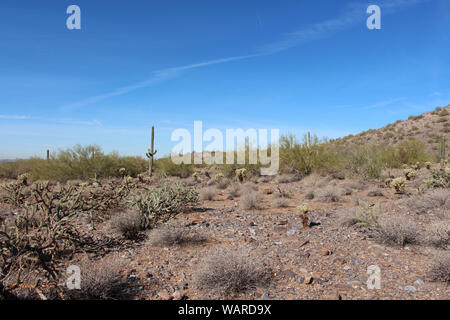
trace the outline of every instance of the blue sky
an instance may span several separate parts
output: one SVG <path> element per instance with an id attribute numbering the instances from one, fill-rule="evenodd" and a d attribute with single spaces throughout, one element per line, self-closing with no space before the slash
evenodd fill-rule
<path id="1" fill-rule="evenodd" d="M 177 128 L 192 129 L 194 120 L 202 120 L 204 128 L 279 128 L 282 133 L 290 132 L 300 135 L 308 130 L 332 138 L 382 126 L 450 103 L 450 2 L 445 0 L 333 1 L 326 0 L 264 1 L 249 0 L 119 1 L 95 0 L 47 1 L 1 0 L 0 8 L 0 159 L 45 155 L 45 150 L 70 147 L 77 143 L 100 145 L 107 152 L 117 149 L 121 154 L 144 155 L 148 147 L 150 127 L 156 125 L 156 141 L 159 155 L 168 154 L 176 142 L 169 141 L 172 131 Z M 76 3 L 81 9 L 81 30 L 67 30 L 66 25 L 66 7 Z M 366 26 L 366 9 L 372 3 L 381 7 L 381 30 L 368 30 Z"/>

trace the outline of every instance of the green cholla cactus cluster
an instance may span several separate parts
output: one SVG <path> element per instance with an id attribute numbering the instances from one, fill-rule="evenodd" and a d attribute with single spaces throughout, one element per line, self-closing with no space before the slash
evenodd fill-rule
<path id="1" fill-rule="evenodd" d="M 196 204 L 198 201 L 198 193 L 195 189 L 186 187 L 184 184 L 177 183 L 173 185 L 165 184 L 160 187 L 145 192 L 141 192 L 133 194 L 128 202 L 140 212 L 142 219 L 142 228 L 152 228 L 161 222 L 167 221 L 186 209 L 188 206 Z"/>
<path id="2" fill-rule="evenodd" d="M 305 214 L 309 212 L 310 210 L 308 206 L 309 205 L 303 204 L 302 204 L 297 207 L 297 210 L 300 215 L 301 214 Z"/>
<path id="3" fill-rule="evenodd" d="M 27 184 L 28 186 L 28 181 L 30 177 L 30 174 L 28 173 L 24 173 L 20 175 L 17 178 L 17 180 L 21 183 L 26 186 Z"/>
<path id="4" fill-rule="evenodd" d="M 384 182 L 386 186 L 390 186 L 393 179 L 391 178 L 386 178 L 384 181 Z"/>
<path id="5" fill-rule="evenodd" d="M 410 167 L 414 170 L 418 170 L 422 167 L 421 166 L 420 162 L 416 162 L 415 164 Z"/>
<path id="6" fill-rule="evenodd" d="M 425 162 L 425 166 L 429 171 L 431 169 L 432 163 L 430 161 L 426 161 L 428 162 Z"/>
<path id="7" fill-rule="evenodd" d="M 450 186 L 450 168 L 448 167 L 442 167 L 438 169 L 431 169 L 431 177 L 425 180 L 424 183 L 425 187 L 430 188 L 449 188 Z"/>
<path id="8" fill-rule="evenodd" d="M 381 214 L 381 205 L 379 204 L 372 206 L 365 202 L 359 199 L 358 203 L 359 205 L 356 214 L 352 217 L 352 221 L 354 225 L 361 226 L 370 226 L 374 227 L 378 225 L 379 218 Z"/>
<path id="9" fill-rule="evenodd" d="M 240 182 L 244 182 L 243 181 L 246 175 L 246 169 L 244 168 L 239 168 L 241 169 L 236 169 L 235 174 L 236 172 L 236 176 Z"/>
<path id="10" fill-rule="evenodd" d="M 125 177 L 127 173 L 125 167 L 124 169 L 123 167 L 119 169 L 119 173 L 121 177 Z"/>
<path id="11" fill-rule="evenodd" d="M 198 172 L 194 172 L 192 175 L 192 179 L 193 177 L 194 179 L 197 183 L 201 183 L 202 181 L 202 180 Z"/>
<path id="12" fill-rule="evenodd" d="M 407 168 L 403 170 L 404 175 L 407 181 L 408 180 L 412 180 L 416 177 L 418 172 L 412 168 Z"/>
<path id="13" fill-rule="evenodd" d="M 391 187 L 393 187 L 395 189 L 397 193 L 404 193 L 406 185 L 406 179 L 402 177 L 400 177 L 393 179 L 391 182 Z"/>
<path id="14" fill-rule="evenodd" d="M 218 173 L 214 175 L 214 180 L 217 182 L 219 182 L 223 180 L 224 178 L 224 174 L 222 173 Z"/>

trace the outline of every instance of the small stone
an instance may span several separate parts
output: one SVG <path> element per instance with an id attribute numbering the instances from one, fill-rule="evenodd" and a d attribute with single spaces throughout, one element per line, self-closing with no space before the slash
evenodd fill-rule
<path id="1" fill-rule="evenodd" d="M 296 280 L 296 282 L 302 284 L 300 283 L 304 283 L 305 279 L 305 277 L 303 276 L 298 276 Z"/>
<path id="2" fill-rule="evenodd" d="M 296 232 L 296 230 L 292 229 L 290 230 L 285 233 L 289 236 L 294 235 Z"/>
<path id="3" fill-rule="evenodd" d="M 421 278 L 419 278 L 415 280 L 414 283 L 416 285 L 421 285 L 425 284 L 424 280 Z"/>
<path id="4" fill-rule="evenodd" d="M 312 284 L 314 280 L 315 279 L 311 276 L 307 276 L 305 279 L 305 283 L 308 284 Z"/>
<path id="5" fill-rule="evenodd" d="M 262 296 L 262 300 L 269 300 L 270 298 L 269 293 L 265 292 Z"/>
<path id="6" fill-rule="evenodd" d="M 403 286 L 403 290 L 412 292 L 416 292 L 418 290 L 413 286 L 409 285 L 404 287 Z"/>
<path id="7" fill-rule="evenodd" d="M 234 199 L 230 194 L 227 198 L 227 200 L 234 200 Z"/>
<path id="8" fill-rule="evenodd" d="M 350 270 L 351 268 L 351 267 L 347 265 L 342 268 L 345 270 Z"/>

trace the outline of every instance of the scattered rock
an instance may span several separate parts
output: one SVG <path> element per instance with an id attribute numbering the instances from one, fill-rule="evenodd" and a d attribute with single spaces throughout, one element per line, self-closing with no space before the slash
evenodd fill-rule
<path id="1" fill-rule="evenodd" d="M 270 298 L 270 297 L 269 293 L 265 292 L 262 296 L 262 300 L 269 300 Z"/>

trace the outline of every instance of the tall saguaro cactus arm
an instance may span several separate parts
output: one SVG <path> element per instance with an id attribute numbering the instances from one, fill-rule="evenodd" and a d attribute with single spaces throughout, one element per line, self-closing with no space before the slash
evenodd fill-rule
<path id="1" fill-rule="evenodd" d="M 146 154 L 146 155 L 149 159 L 149 175 L 152 176 L 153 168 L 153 160 L 154 156 L 157 152 L 157 150 L 154 150 L 154 126 L 152 126 L 151 141 L 151 147 Z"/>

